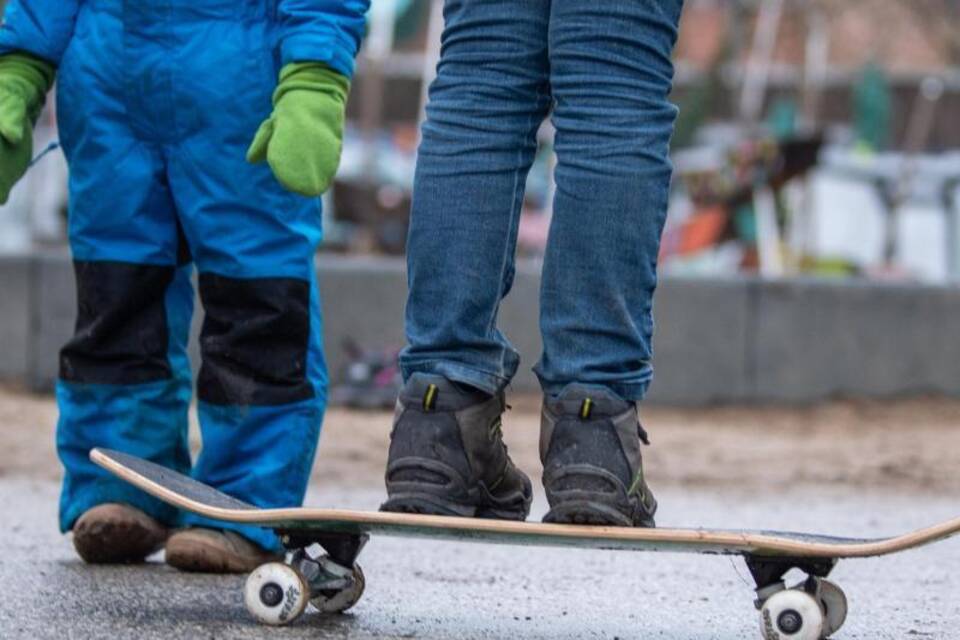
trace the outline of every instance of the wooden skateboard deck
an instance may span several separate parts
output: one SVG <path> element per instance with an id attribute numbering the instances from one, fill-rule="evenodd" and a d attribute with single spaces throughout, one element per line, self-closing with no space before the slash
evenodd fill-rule
<path id="1" fill-rule="evenodd" d="M 260 509 L 176 472 L 137 457 L 103 449 L 93 449 L 90 459 L 120 478 L 171 505 L 215 520 L 256 525 L 275 530 L 287 550 L 285 561 L 264 564 L 248 576 L 243 597 L 248 610 L 260 621 L 272 625 L 288 624 L 302 614 L 309 603 L 324 613 L 337 613 L 352 607 L 364 593 L 365 577 L 356 560 L 370 535 L 374 534 L 522 545 L 563 546 L 618 550 L 680 552 L 743 556 L 756 582 L 761 633 L 764 640 L 825 640 L 841 628 L 847 616 L 847 599 L 840 587 L 826 579 L 839 559 L 883 556 L 928 544 L 960 534 L 960 517 L 898 536 L 866 539 L 780 531 L 669 528 L 648 529 L 604 526 L 565 525 L 333 509 L 301 508 Z M 783 577 L 794 568 L 808 574 L 805 581 L 788 588 Z M 315 545 L 321 546 L 327 555 L 316 555 Z"/>
<path id="2" fill-rule="evenodd" d="M 874 539 L 864 539 L 779 531 L 659 528 L 655 529 L 551 524 L 331 509 L 305 508 L 260 509 L 178 473 L 142 459 L 115 451 L 96 449 L 91 453 L 91 459 L 117 476 L 159 499 L 179 508 L 218 520 L 252 524 L 280 530 L 302 529 L 348 534 L 380 534 L 465 540 L 510 544 L 589 547 L 603 549 L 692 552 L 697 553 L 802 557 L 835 559 L 886 555 L 931 543 L 960 533 L 960 518 L 898 536 Z"/>

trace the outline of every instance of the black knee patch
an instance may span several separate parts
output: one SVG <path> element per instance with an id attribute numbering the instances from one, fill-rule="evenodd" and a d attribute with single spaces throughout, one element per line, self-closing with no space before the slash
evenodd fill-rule
<path id="1" fill-rule="evenodd" d="M 306 364 L 310 327 L 310 284 L 306 281 L 289 278 L 236 279 L 208 273 L 199 275 L 199 289 L 206 316 L 199 341 L 203 360 L 198 379 L 198 397 L 205 402 L 221 405 L 274 405 L 295 402 L 314 397 L 314 391 L 307 379 Z"/>
<path id="2" fill-rule="evenodd" d="M 184 266 L 192 262 L 192 256 L 189 244 L 179 218 L 176 220 L 177 242 L 177 266 Z"/>
<path id="3" fill-rule="evenodd" d="M 78 301 L 78 314 L 74 336 L 60 352 L 60 378 L 68 382 L 110 384 L 136 384 L 171 378 L 172 373 L 168 358 L 168 343 L 169 333 L 164 295 L 175 276 L 175 267 L 112 262 L 74 261 Z"/>

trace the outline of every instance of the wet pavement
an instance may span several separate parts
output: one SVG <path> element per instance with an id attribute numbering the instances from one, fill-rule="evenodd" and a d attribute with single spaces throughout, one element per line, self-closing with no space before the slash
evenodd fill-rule
<path id="1" fill-rule="evenodd" d="M 668 640 L 759 639 L 751 585 L 743 561 L 724 557 L 498 546 L 374 537 L 360 559 L 368 580 L 366 595 L 350 614 L 328 617 L 308 614 L 290 628 L 275 629 L 259 626 L 245 613 L 241 593 L 243 578 L 179 574 L 158 562 L 128 567 L 89 567 L 76 560 L 69 542 L 54 529 L 57 484 L 46 479 L 0 475 L 0 575 L 4 594 L 0 601 L 0 639 L 129 638 L 652 638 Z M 710 489 L 660 488 L 660 524 L 789 529 L 858 536 L 892 534 L 960 515 L 960 504 L 950 493 L 872 491 L 823 487 L 756 494 L 742 488 Z M 948 639 L 960 637 L 960 538 L 887 558 L 841 562 L 832 577 L 844 587 L 852 604 L 848 622 L 836 639 Z M 328 487 L 310 492 L 308 504 L 375 508 L 380 498 L 379 490 Z M 544 507 L 541 496 L 533 509 L 541 514 Z"/>

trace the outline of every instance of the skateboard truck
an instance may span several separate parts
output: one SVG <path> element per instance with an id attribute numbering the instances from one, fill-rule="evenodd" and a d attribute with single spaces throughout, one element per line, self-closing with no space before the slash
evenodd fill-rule
<path id="1" fill-rule="evenodd" d="M 369 539 L 369 535 L 342 534 L 304 530 L 279 530 L 277 532 L 284 547 L 288 550 L 304 549 L 314 544 L 319 544 L 334 562 L 346 567 L 352 567 L 363 548 Z"/>
<path id="2" fill-rule="evenodd" d="M 746 555 L 745 561 L 757 585 L 758 594 L 768 588 L 781 583 L 786 573 L 793 569 L 798 569 L 813 577 L 822 578 L 827 578 L 837 564 L 835 559 L 769 557 Z"/>
<path id="3" fill-rule="evenodd" d="M 352 607 L 362 596 L 365 586 L 365 577 L 356 560 L 369 537 L 365 534 L 344 534 L 297 529 L 276 531 L 287 552 L 284 562 L 271 562 L 260 566 L 248 577 L 244 590 L 246 606 L 253 616 L 262 622 L 272 625 L 288 624 L 304 612 L 308 603 L 323 613 L 340 613 Z M 311 548 L 318 544 L 326 553 L 316 553 Z"/>
<path id="4" fill-rule="evenodd" d="M 776 640 L 786 637 L 802 640 L 824 640 L 836 633 L 845 622 L 848 608 L 846 596 L 836 584 L 826 579 L 838 562 L 835 558 L 798 558 L 745 555 L 745 560 L 757 586 L 755 605 L 761 616 L 761 629 L 766 640 Z M 807 575 L 806 580 L 788 588 L 784 580 L 785 574 L 794 569 L 798 569 Z"/>

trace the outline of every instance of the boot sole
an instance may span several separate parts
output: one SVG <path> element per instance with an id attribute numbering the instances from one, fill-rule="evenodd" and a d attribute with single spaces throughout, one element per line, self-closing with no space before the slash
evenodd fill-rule
<path id="1" fill-rule="evenodd" d="M 655 528 L 655 521 L 651 518 L 637 522 L 617 509 L 606 504 L 582 500 L 561 503 L 553 507 L 543 518 L 544 523 L 631 527 Z"/>
<path id="2" fill-rule="evenodd" d="M 529 511 L 529 507 L 518 510 L 512 510 L 499 508 L 483 507 L 443 500 L 437 496 L 431 494 L 415 493 L 405 493 L 391 496 L 388 500 L 381 505 L 380 510 L 386 512 L 473 518 L 480 518 L 521 521 L 525 520 Z"/>
<path id="3" fill-rule="evenodd" d="M 438 497 L 426 494 L 403 493 L 391 497 L 381 505 L 380 511 L 388 512 L 461 517 L 474 517 L 477 510 L 475 506 L 462 504 L 450 501 L 442 501 Z"/>

